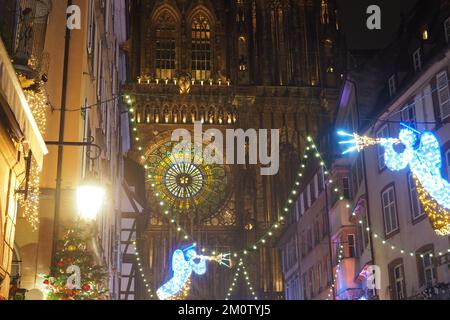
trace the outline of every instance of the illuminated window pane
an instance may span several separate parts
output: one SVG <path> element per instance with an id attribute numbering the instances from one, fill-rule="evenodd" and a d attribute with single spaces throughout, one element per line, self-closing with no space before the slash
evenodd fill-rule
<path id="1" fill-rule="evenodd" d="M 156 78 L 163 79 L 170 79 L 175 77 L 176 62 L 176 29 L 174 17 L 167 11 L 165 11 L 159 16 L 156 29 L 156 39 L 155 60 Z"/>
<path id="2" fill-rule="evenodd" d="M 200 14 L 193 19 L 192 26 L 192 54 L 191 58 L 192 62 L 192 76 L 197 80 L 206 80 L 211 78 L 211 29 L 210 24 L 207 18 L 204 15 Z"/>

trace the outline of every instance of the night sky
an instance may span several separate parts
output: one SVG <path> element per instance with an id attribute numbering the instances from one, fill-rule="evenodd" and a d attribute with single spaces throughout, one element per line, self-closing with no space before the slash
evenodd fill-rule
<path id="1" fill-rule="evenodd" d="M 338 0 L 338 5 L 340 10 L 342 27 L 346 35 L 348 48 L 353 50 L 358 49 L 378 49 L 386 47 L 394 38 L 398 31 L 401 19 L 402 13 L 406 13 L 412 9 L 417 0 Z M 366 11 L 370 5 L 379 5 L 381 9 L 382 30 L 368 30 L 366 26 L 366 21 L 369 16 Z"/>

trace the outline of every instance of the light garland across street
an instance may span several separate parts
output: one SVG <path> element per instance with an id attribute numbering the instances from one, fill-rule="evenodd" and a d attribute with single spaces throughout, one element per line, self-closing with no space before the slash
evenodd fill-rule
<path id="1" fill-rule="evenodd" d="M 258 296 L 257 296 L 251 283 L 249 274 L 245 265 L 242 258 L 241 258 L 236 269 L 236 273 L 234 275 L 233 281 L 226 295 L 225 300 L 230 300 L 233 291 L 236 285 L 239 276 L 242 275 L 249 291 L 252 296 L 253 300 L 258 300 Z"/>
<path id="2" fill-rule="evenodd" d="M 309 159 L 311 155 L 319 161 L 319 165 L 323 168 L 323 172 L 326 183 L 330 186 L 330 191 L 338 194 L 339 200 L 344 200 L 343 194 L 340 190 L 338 184 L 331 178 L 331 174 L 317 146 L 312 138 L 308 135 L 307 140 L 307 145 L 301 159 L 300 166 L 296 180 L 281 214 L 279 216 L 259 239 L 252 244 L 241 250 L 232 253 L 233 258 L 240 258 L 239 263 L 242 263 L 242 257 L 257 251 L 262 247 L 267 246 L 277 231 L 281 230 L 285 222 L 287 214 L 292 213 L 292 208 L 300 192 L 301 183 L 305 173 L 306 163 Z M 188 241 L 194 241 L 192 236 L 188 233 L 178 221 L 175 215 L 172 214 L 170 208 L 167 208 L 167 204 L 161 199 L 159 203 L 163 215 L 180 235 L 181 239 Z M 129 106 L 130 120 L 134 135 L 133 139 L 137 144 L 137 149 L 141 154 L 141 160 L 145 160 L 144 151 L 136 122 L 135 115 L 136 110 L 132 106 L 133 102 L 130 96 L 125 96 L 127 102 Z M 393 250 L 399 249 L 400 253 L 414 257 L 417 255 L 412 252 L 404 249 L 400 249 L 384 240 L 377 234 L 373 232 L 373 238 L 380 241 L 388 246 Z M 333 282 L 333 286 L 340 268 L 341 258 L 340 258 L 337 265 Z M 205 253 L 209 251 L 212 255 L 217 254 L 216 250 L 210 250 L 202 247 L 200 252 Z M 243 268 L 238 266 L 235 278 L 241 275 Z M 151 293 L 149 282 L 145 280 L 144 282 L 149 293 Z M 138 259 L 138 266 L 142 270 L 142 266 Z M 146 171 L 146 177 L 150 177 L 151 174 Z M 441 251 L 437 254 L 441 256 L 445 253 Z M 148 170 L 148 166 L 144 164 L 144 169 Z M 348 204 L 346 206 L 349 210 L 352 206 Z M 365 231 L 370 232 L 369 227 Z M 145 279 L 145 274 L 141 276 Z M 139 254 L 136 254 L 140 260 Z M 449 248 L 446 252 L 450 252 Z M 150 297 L 153 298 L 153 293 Z M 332 293 L 333 288 L 330 289 Z"/>
<path id="3" fill-rule="evenodd" d="M 382 238 L 379 233 L 374 232 L 372 231 L 372 235 L 375 240 L 379 241 L 388 248 L 393 251 L 397 250 L 401 255 L 408 256 L 415 259 L 417 256 L 424 259 L 424 255 L 419 253 L 414 253 L 414 250 L 410 250 L 399 248 L 395 245 L 388 241 Z M 307 138 L 311 142 L 311 146 L 314 148 L 316 158 L 320 161 L 320 164 L 324 169 L 325 176 L 329 174 L 327 166 L 322 156 L 312 138 Z M 337 184 L 333 188 L 333 192 L 339 194 L 339 199 L 342 200 L 344 199 L 343 194 L 340 190 Z M 444 256 L 445 252 L 450 253 L 450 248 L 444 250 L 438 251 L 438 256 Z M 335 182 L 330 178 L 328 181 L 330 185 Z M 371 231 L 370 227 L 367 227 L 365 231 L 367 232 Z M 352 215 L 356 217 L 356 214 L 353 210 Z M 362 225 L 362 220 L 359 220 L 358 223 Z M 347 208 L 351 208 L 350 204 L 347 204 Z M 429 257 L 433 257 L 432 253 Z"/>

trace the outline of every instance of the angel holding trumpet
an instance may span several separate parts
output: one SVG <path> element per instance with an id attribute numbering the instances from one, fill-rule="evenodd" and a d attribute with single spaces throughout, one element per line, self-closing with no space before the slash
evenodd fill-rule
<path id="1" fill-rule="evenodd" d="M 438 235 L 446 236 L 450 234 L 450 184 L 442 175 L 442 162 L 440 146 L 437 137 L 431 132 L 421 132 L 401 122 L 402 127 L 398 138 L 373 138 L 356 134 L 352 134 L 342 131 L 337 132 L 340 136 L 352 138 L 338 143 L 349 147 L 343 152 L 346 154 L 355 151 L 359 152 L 367 147 L 375 145 L 381 145 L 384 149 L 384 160 L 388 169 L 392 171 L 399 171 L 409 167 L 416 185 L 420 201 L 431 222 L 433 228 Z"/>
<path id="2" fill-rule="evenodd" d="M 206 261 L 213 261 L 221 265 L 231 268 L 231 260 L 229 252 L 211 256 L 198 255 L 195 249 L 196 244 L 194 244 L 184 249 L 179 249 L 174 252 L 172 258 L 172 265 L 173 277 L 157 290 L 157 295 L 160 300 L 181 300 L 186 299 L 189 293 L 191 285 L 191 278 L 192 274 L 203 275 L 206 273 Z"/>

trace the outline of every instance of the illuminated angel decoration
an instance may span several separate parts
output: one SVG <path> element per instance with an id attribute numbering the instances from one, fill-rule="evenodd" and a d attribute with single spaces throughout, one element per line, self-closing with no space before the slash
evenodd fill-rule
<path id="1" fill-rule="evenodd" d="M 172 265 L 173 277 L 157 290 L 157 295 L 160 300 L 182 300 L 186 299 L 189 293 L 191 285 L 191 277 L 193 273 L 199 275 L 203 275 L 207 272 L 206 265 L 206 261 L 213 261 L 230 268 L 231 259 L 229 258 L 230 254 L 220 254 L 216 256 L 208 256 L 198 255 L 195 249 L 195 244 L 184 250 L 177 250 L 173 253 L 172 260 Z"/>
<path id="2" fill-rule="evenodd" d="M 340 131 L 339 134 L 343 136 L 351 136 L 351 140 L 339 142 L 342 144 L 348 144 L 353 145 L 343 153 L 354 151 L 361 151 L 366 147 L 372 145 L 380 145 L 384 147 L 384 160 L 387 168 L 393 171 L 399 171 L 409 167 L 416 185 L 419 199 L 431 222 L 433 228 L 438 235 L 446 236 L 450 234 L 450 183 L 442 177 L 442 163 L 440 147 L 438 140 L 434 134 L 430 132 L 420 132 L 404 124 L 402 124 L 398 139 L 392 138 L 381 138 L 375 139 L 368 137 L 363 137 L 356 134 L 350 134 Z"/>

